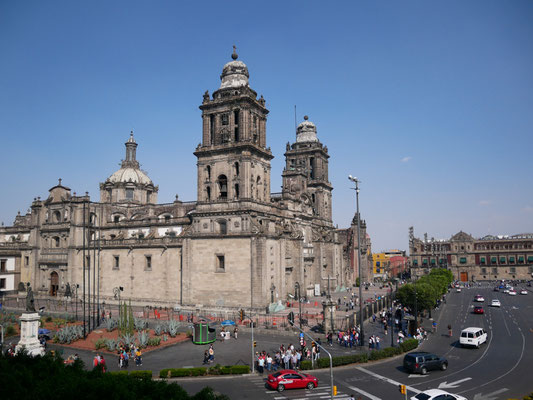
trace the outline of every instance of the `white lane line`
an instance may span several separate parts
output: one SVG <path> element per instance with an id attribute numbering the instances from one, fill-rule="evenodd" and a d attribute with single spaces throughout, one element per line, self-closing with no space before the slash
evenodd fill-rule
<path id="1" fill-rule="evenodd" d="M 378 374 L 366 369 L 362 367 L 356 367 L 356 369 L 360 370 L 360 371 L 368 374 L 376 378 L 397 386 L 401 384 L 401 383 L 394 380 Z M 417 394 L 421 392 L 421 391 L 410 386 L 406 385 L 407 389 Z"/>
<path id="2" fill-rule="evenodd" d="M 375 396 L 365 391 L 355 387 L 351 386 L 346 386 L 349 388 L 354 391 L 358 392 L 358 393 L 363 395 L 371 399 L 372 400 L 381 400 L 381 398 Z"/>

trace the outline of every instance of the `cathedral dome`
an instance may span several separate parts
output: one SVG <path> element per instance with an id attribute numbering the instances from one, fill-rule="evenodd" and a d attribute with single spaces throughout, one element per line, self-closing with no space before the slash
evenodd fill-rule
<path id="1" fill-rule="evenodd" d="M 296 142 L 318 142 L 317 134 L 316 125 L 310 121 L 308 121 L 308 116 L 306 115 L 303 122 L 298 125 L 297 130 L 297 135 Z"/>
<path id="2" fill-rule="evenodd" d="M 220 77 L 221 79 L 221 84 L 220 89 L 233 88 L 248 86 L 248 81 L 249 75 L 247 67 L 243 62 L 237 60 L 238 56 L 235 51 L 235 45 L 234 50 L 232 56 L 233 61 L 231 61 L 224 65 L 222 73 Z"/>
<path id="3" fill-rule="evenodd" d="M 117 171 L 110 176 L 107 181 L 114 183 L 125 183 L 129 182 L 143 184 L 152 184 L 152 182 L 148 176 L 141 170 L 136 168 L 130 167 L 122 167 Z"/>

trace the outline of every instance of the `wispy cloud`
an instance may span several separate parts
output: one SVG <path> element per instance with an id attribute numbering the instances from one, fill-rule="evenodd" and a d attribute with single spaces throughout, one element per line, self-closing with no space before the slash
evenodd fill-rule
<path id="1" fill-rule="evenodd" d="M 489 200 L 480 200 L 479 203 L 479 205 L 484 206 L 491 204 L 491 201 Z"/>
<path id="2" fill-rule="evenodd" d="M 407 157 L 403 157 L 401 160 L 402 163 L 406 163 L 410 161 L 413 158 L 410 156 L 405 156 Z"/>
<path id="3" fill-rule="evenodd" d="M 529 213 L 533 212 L 533 206 L 528 205 L 524 207 L 521 209 L 525 212 Z"/>

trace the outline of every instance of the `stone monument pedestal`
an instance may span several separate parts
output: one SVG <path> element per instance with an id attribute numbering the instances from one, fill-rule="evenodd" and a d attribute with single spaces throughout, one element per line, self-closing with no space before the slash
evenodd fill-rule
<path id="1" fill-rule="evenodd" d="M 322 303 L 323 307 L 323 326 L 324 332 L 326 335 L 329 331 L 334 332 L 335 330 L 334 322 L 336 310 L 336 303 L 329 299 Z"/>
<path id="2" fill-rule="evenodd" d="M 24 348 L 30 356 L 44 355 L 45 353 L 44 347 L 40 343 L 38 337 L 38 333 L 40 318 L 38 313 L 23 313 L 20 318 L 21 324 L 21 337 L 19 342 L 15 349 L 16 354 Z"/>

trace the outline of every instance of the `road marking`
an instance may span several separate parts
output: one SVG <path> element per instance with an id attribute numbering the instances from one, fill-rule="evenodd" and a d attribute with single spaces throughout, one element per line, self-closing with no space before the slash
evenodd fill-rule
<path id="1" fill-rule="evenodd" d="M 355 387 L 351 386 L 346 386 L 352 390 L 357 392 L 371 399 L 372 400 L 381 400 L 381 398 L 375 396 L 365 391 Z"/>
<path id="2" fill-rule="evenodd" d="M 497 395 L 502 393 L 508 390 L 507 388 L 503 388 L 496 391 L 483 395 L 480 393 L 475 394 L 473 400 L 493 400 L 498 398 Z"/>
<path id="3" fill-rule="evenodd" d="M 425 374 L 427 375 L 415 374 L 411 374 L 407 377 L 410 378 L 422 378 L 429 377 L 429 375 Z"/>
<path id="4" fill-rule="evenodd" d="M 472 379 L 473 378 L 468 377 L 454 382 L 448 383 L 446 381 L 441 383 L 438 387 L 438 389 L 456 388 L 463 382 L 465 382 Z"/>
<path id="5" fill-rule="evenodd" d="M 397 386 L 401 384 L 401 383 L 394 380 L 378 374 L 366 369 L 362 367 L 357 367 L 355 368 L 359 370 L 362 372 L 366 373 L 379 379 L 394 385 Z M 412 387 L 408 386 L 406 386 L 407 389 L 417 394 L 421 392 L 421 391 Z"/>

